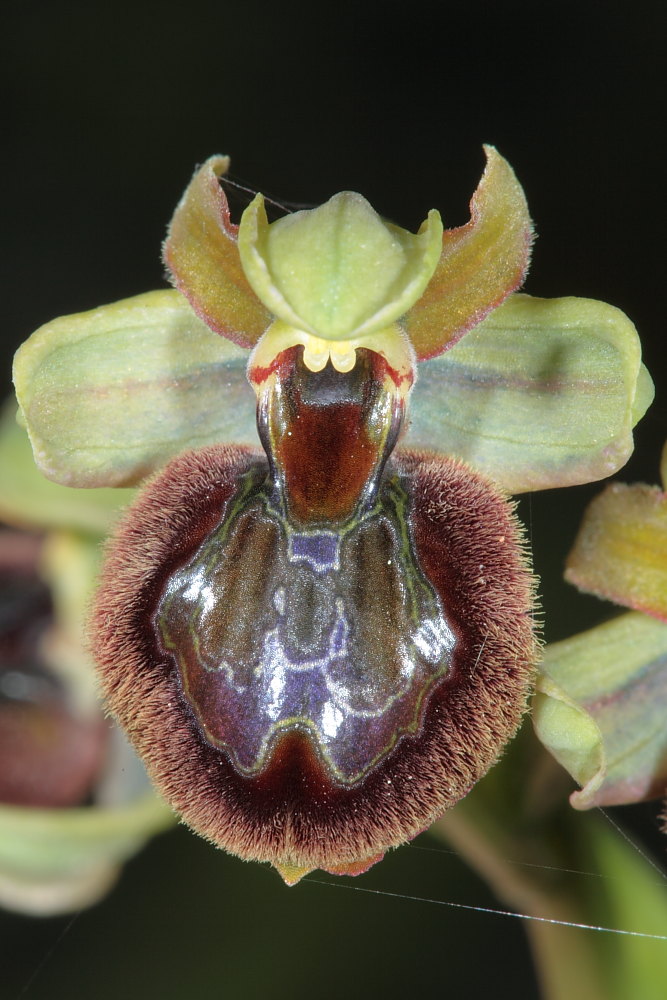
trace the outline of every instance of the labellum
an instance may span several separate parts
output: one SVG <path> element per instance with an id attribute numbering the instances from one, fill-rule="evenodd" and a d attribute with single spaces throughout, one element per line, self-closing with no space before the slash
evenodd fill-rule
<path id="1" fill-rule="evenodd" d="M 494 487 L 459 461 L 406 451 L 393 458 L 413 377 L 409 351 L 396 330 L 392 366 L 382 354 L 360 348 L 349 370 L 340 371 L 330 362 L 315 372 L 306 363 L 304 346 L 286 348 L 264 366 L 265 344 L 250 362 L 249 377 L 257 393 L 257 429 L 266 454 L 217 446 L 176 458 L 143 492 L 110 549 L 91 630 L 110 702 L 168 800 L 196 831 L 244 858 L 271 861 L 291 883 L 313 868 L 352 873 L 365 869 L 388 849 L 414 836 L 462 796 L 491 765 L 522 719 L 535 656 L 531 614 L 533 586 L 511 506 Z"/>
<path id="2" fill-rule="evenodd" d="M 608 476 L 632 451 L 632 428 L 650 402 L 652 390 L 633 325 L 621 312 L 598 302 L 513 295 L 526 274 L 533 230 L 522 190 L 510 166 L 492 147 L 486 147 L 487 163 L 466 225 L 445 231 L 435 209 L 414 234 L 383 220 L 361 195 L 345 191 L 321 206 L 269 223 L 259 194 L 234 225 L 220 181 L 229 159 L 215 155 L 197 170 L 173 217 L 163 255 L 176 290 L 153 292 L 45 325 L 16 354 L 14 385 L 37 463 L 44 475 L 70 487 L 134 486 L 152 474 L 111 541 L 89 627 L 105 697 L 168 802 L 195 831 L 243 858 L 271 862 L 290 884 L 314 867 L 349 875 L 365 870 L 387 850 L 413 837 L 467 793 L 498 757 L 522 720 L 537 654 L 533 625 L 534 584 L 513 509 L 504 492 L 566 485 Z M 419 361 L 421 382 L 411 400 Z"/>

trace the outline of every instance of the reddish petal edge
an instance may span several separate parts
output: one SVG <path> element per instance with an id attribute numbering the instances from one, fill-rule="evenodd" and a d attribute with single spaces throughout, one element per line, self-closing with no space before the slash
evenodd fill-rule
<path id="1" fill-rule="evenodd" d="M 237 245 L 238 226 L 231 222 L 228 201 L 218 179 L 228 170 L 229 158 L 217 155 L 209 158 L 195 173 L 174 213 L 163 248 L 163 259 L 175 286 L 187 299 L 195 313 L 215 332 L 246 348 L 253 348 L 271 321 L 271 316 L 252 290 L 242 268 Z"/>
<path id="2" fill-rule="evenodd" d="M 442 256 L 433 276 L 421 298 L 406 314 L 405 327 L 420 362 L 435 357 L 452 347 L 522 285 L 529 267 L 534 231 L 524 193 L 510 165 L 493 146 L 485 145 L 486 165 L 478 186 L 470 201 L 470 219 L 465 225 L 444 231 Z"/>

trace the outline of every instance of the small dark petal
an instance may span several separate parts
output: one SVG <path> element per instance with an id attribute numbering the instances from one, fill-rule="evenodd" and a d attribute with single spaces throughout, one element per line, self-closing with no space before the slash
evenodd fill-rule
<path id="1" fill-rule="evenodd" d="M 228 751 L 205 738 L 195 701 L 188 700 L 174 657 L 164 651 L 154 622 L 168 584 L 219 527 L 244 475 L 260 479 L 267 469 L 265 458 L 251 451 L 218 446 L 180 456 L 146 487 L 129 512 L 109 548 L 91 624 L 91 640 L 110 707 L 128 733 L 161 792 L 194 830 L 243 858 L 268 861 L 291 871 L 314 868 L 360 870 L 380 853 L 415 836 L 468 792 L 496 759 L 517 728 L 525 710 L 536 656 L 533 622 L 534 585 L 513 508 L 491 484 L 463 464 L 427 455 L 401 452 L 387 468 L 387 482 L 396 481 L 408 496 L 411 548 L 422 573 L 433 588 L 456 640 L 446 670 L 424 692 L 416 731 L 400 730 L 400 738 L 357 775 L 335 777 L 310 732 L 296 725 L 274 740 L 267 757 L 254 773 L 235 766 Z M 272 561 L 258 558 L 256 549 L 252 566 L 258 586 L 271 577 Z M 248 611 L 239 602 L 229 609 L 242 617 Z"/>
<path id="2" fill-rule="evenodd" d="M 36 572 L 44 542 L 39 536 L 19 531 L 0 529 L 0 664 L 32 657 L 38 636 L 52 621 L 53 612 L 51 598 L 47 587 Z"/>
<path id="3" fill-rule="evenodd" d="M 52 603 L 49 590 L 36 572 L 43 542 L 35 536 L 15 531 L 1 531 L 0 536 L 0 803 L 36 807 L 66 807 L 83 803 L 90 794 L 104 759 L 108 727 L 100 713 L 83 719 L 71 706 L 66 688 L 43 661 L 41 647 L 44 638 L 54 626 Z"/>
<path id="4" fill-rule="evenodd" d="M 102 718 L 81 719 L 72 714 L 63 698 L 34 701 L 3 698 L 0 694 L 0 803 L 43 808 L 61 808 L 82 805 L 90 795 L 103 763 L 108 727 Z M 35 678 L 13 671 L 11 678 L 4 677 L 14 685 L 28 686 Z"/>

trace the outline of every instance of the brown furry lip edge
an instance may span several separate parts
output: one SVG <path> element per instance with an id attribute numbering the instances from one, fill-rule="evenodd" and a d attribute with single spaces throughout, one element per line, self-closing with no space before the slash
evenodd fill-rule
<path id="1" fill-rule="evenodd" d="M 109 707 L 129 736 L 161 793 L 194 831 L 244 859 L 326 868 L 358 861 L 409 840 L 463 797 L 499 756 L 525 712 L 538 650 L 533 628 L 534 580 L 529 568 L 521 529 L 509 502 L 492 484 L 462 463 L 424 453 L 398 451 L 392 465 L 408 480 L 413 507 L 413 542 L 420 563 L 457 626 L 459 640 L 453 675 L 432 692 L 419 735 L 403 738 L 394 751 L 359 785 L 346 790 L 330 783 L 303 739 L 286 739 L 258 779 L 241 778 L 224 754 L 205 743 L 182 697 L 173 664 L 158 652 L 150 618 L 168 571 L 183 561 L 215 525 L 239 475 L 264 456 L 249 449 L 214 446 L 180 455 L 146 485 L 111 539 L 91 617 L 90 640 Z"/>

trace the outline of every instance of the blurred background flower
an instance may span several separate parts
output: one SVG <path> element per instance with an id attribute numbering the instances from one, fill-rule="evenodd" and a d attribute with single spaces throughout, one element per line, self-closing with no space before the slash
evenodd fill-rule
<path id="1" fill-rule="evenodd" d="M 661 469 L 662 487 L 612 482 L 589 505 L 567 562 L 566 578 L 582 590 L 634 610 L 547 648 L 538 681 L 533 713 L 538 737 L 582 787 L 571 795 L 571 804 L 578 809 L 649 801 L 667 793 L 667 726 L 665 721 L 667 701 L 667 495 L 664 490 L 667 473 L 667 451 L 665 447 Z"/>
<path id="2" fill-rule="evenodd" d="M 123 862 L 143 845 L 146 839 L 172 823 L 172 813 L 153 792 L 145 772 L 116 726 L 104 716 L 84 638 L 84 618 L 96 576 L 101 536 L 123 501 L 123 494 L 69 491 L 43 479 L 35 468 L 27 436 L 15 421 L 15 404 L 10 400 L 0 420 L 0 516 L 7 526 L 0 528 L 0 905 L 37 916 L 69 912 L 99 901 L 114 884 Z"/>
<path id="3" fill-rule="evenodd" d="M 140 5 L 10 4 L 4 19 L 2 71 L 6 75 L 5 236 L 3 299 L 4 394 L 9 393 L 11 353 L 30 332 L 54 316 L 83 310 L 158 286 L 163 276 L 157 252 L 169 213 L 192 173 L 192 164 L 216 149 L 234 152 L 233 179 L 286 200 L 317 204 L 344 187 L 359 190 L 390 219 L 413 230 L 434 203 L 448 226 L 466 222 L 468 197 L 482 170 L 481 141 L 493 142 L 513 164 L 529 198 L 538 233 L 527 292 L 547 296 L 568 292 L 610 301 L 626 311 L 641 332 L 646 363 L 657 384 L 656 402 L 636 430 L 637 449 L 622 477 L 626 482 L 655 481 L 655 460 L 664 439 L 663 261 L 664 205 L 656 145 L 660 128 L 665 9 L 655 0 L 638 6 L 582 4 L 535 7 L 519 0 L 476 10 L 453 4 L 280 5 L 149 2 Z M 28 1000 L 60 996 L 204 998 L 220 986 L 232 995 L 301 998 L 317 987 L 320 997 L 431 994 L 446 988 L 465 996 L 538 996 L 538 985 L 520 921 L 305 882 L 289 893 L 273 873 L 229 859 L 181 829 L 153 840 L 102 905 L 89 910 L 61 937 L 69 922 L 2 915 L 4 989 L 13 997 L 29 983 Z M 599 622 L 604 606 L 562 581 L 562 563 L 595 485 L 533 495 L 519 504 L 533 543 L 548 642 L 563 640 Z M 504 906 L 458 857 L 427 835 L 351 886 L 471 905 Z M 628 898 L 622 912 L 593 857 L 590 876 L 557 872 L 556 881 L 591 888 L 600 924 L 639 929 L 648 909 L 641 894 Z M 654 803 L 616 809 L 613 816 L 662 861 L 665 846 Z M 549 822 L 555 865 L 584 838 L 582 825 L 597 817 L 567 808 L 567 823 Z M 556 952 L 564 967 L 588 932 L 564 927 Z M 562 806 L 573 787 L 562 770 L 550 764 L 562 777 L 545 783 Z M 532 863 L 530 836 L 508 858 L 521 873 Z M 650 955 L 664 955 L 665 942 L 644 941 Z M 634 853 L 636 864 L 659 884 L 662 878 Z M 609 953 L 619 939 L 606 935 Z M 620 842 L 613 829 L 610 853 Z"/>

